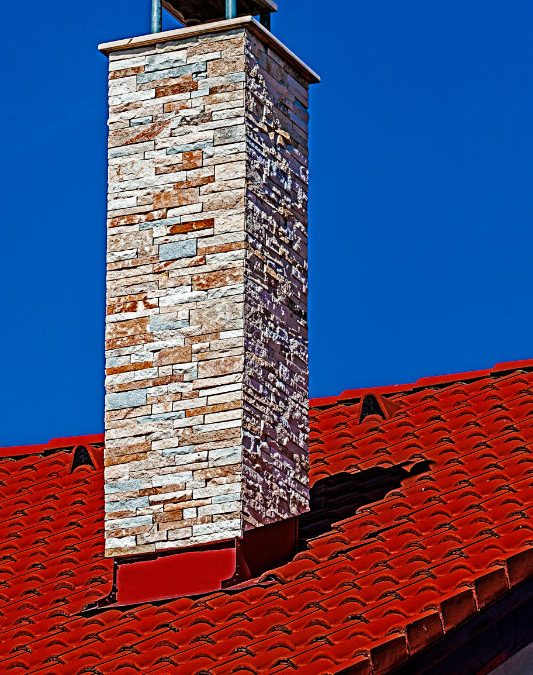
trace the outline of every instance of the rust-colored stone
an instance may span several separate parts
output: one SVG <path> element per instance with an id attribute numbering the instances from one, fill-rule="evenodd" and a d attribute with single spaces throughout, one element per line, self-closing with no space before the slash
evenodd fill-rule
<path id="1" fill-rule="evenodd" d="M 134 335 L 126 337 L 113 339 L 106 339 L 106 350 L 120 349 L 136 345 L 140 345 L 149 343 L 154 341 L 153 335 L 147 334 L 143 334 L 141 335 Z"/>
<path id="2" fill-rule="evenodd" d="M 203 163 L 203 150 L 184 151 L 182 158 L 183 164 L 183 168 L 186 170 L 190 170 L 202 167 Z"/>
<path id="3" fill-rule="evenodd" d="M 196 290 L 206 290 L 212 288 L 216 288 L 243 283 L 244 279 L 244 271 L 242 267 L 237 267 L 215 272 L 201 274 L 193 277 L 193 288 Z"/>
<path id="4" fill-rule="evenodd" d="M 120 227 L 135 224 L 142 222 L 142 216 L 137 214 L 133 215 L 129 215 L 110 218 L 108 220 L 108 227 L 111 228 Z"/>
<path id="5" fill-rule="evenodd" d="M 160 98 L 174 95 L 184 93 L 196 91 L 198 90 L 198 81 L 193 80 L 192 76 L 185 76 L 175 83 L 160 87 L 156 87 L 155 92 L 156 98 Z"/>
<path id="6" fill-rule="evenodd" d="M 120 79 L 126 77 L 141 74 L 145 72 L 144 66 L 137 66 L 109 72 L 109 79 L 111 80 Z"/>
<path id="7" fill-rule="evenodd" d="M 190 232 L 197 231 L 214 228 L 215 223 L 214 218 L 200 220 L 183 222 L 179 224 L 171 226 L 169 229 L 170 234 L 184 234 Z"/>
<path id="8" fill-rule="evenodd" d="M 155 309 L 158 305 L 156 300 L 150 300 L 146 297 L 146 293 L 136 296 L 126 296 L 118 300 L 109 300 L 107 304 L 106 313 L 110 315 L 126 313 L 132 313 L 144 308 L 145 309 Z"/>
<path id="9" fill-rule="evenodd" d="M 171 164 L 163 164 L 156 166 L 156 175 L 163 175 L 171 173 L 176 173 L 182 171 L 194 170 L 203 166 L 203 153 L 200 149 L 196 151 L 187 151 L 182 154 L 182 162 Z"/>
<path id="10" fill-rule="evenodd" d="M 168 113 L 179 112 L 183 110 L 189 109 L 191 106 L 190 101 L 168 101 L 170 102 L 165 102 L 163 107 L 164 113 Z"/>
<path id="11" fill-rule="evenodd" d="M 106 369 L 106 375 L 112 375 L 119 374 L 127 372 L 133 372 L 141 370 L 148 369 L 153 367 L 153 362 L 142 362 L 140 363 L 130 363 L 123 366 L 114 367 Z"/>
<path id="12" fill-rule="evenodd" d="M 142 318 L 131 319 L 107 324 L 107 338 L 111 340 L 123 337 L 143 334 L 148 333 L 149 321 L 149 317 L 140 317 Z"/>
<path id="13" fill-rule="evenodd" d="M 184 181 L 177 182 L 174 187 L 177 190 L 185 190 L 191 188 L 204 186 L 215 182 L 215 177 L 213 174 L 208 176 L 202 176 L 194 178 L 189 179 Z"/>
<path id="14" fill-rule="evenodd" d="M 165 190 L 154 195 L 154 201 L 153 199 L 154 208 L 174 208 L 197 203 L 199 195 L 198 188 L 186 189 L 179 187 L 175 187 L 170 190 Z"/>

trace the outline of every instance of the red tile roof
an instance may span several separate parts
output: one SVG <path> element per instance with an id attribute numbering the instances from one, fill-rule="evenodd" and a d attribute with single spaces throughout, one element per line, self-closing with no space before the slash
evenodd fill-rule
<path id="1" fill-rule="evenodd" d="M 313 516 L 302 520 L 302 533 L 315 537 L 292 561 L 243 588 L 151 605 L 81 614 L 83 608 L 111 591 L 113 562 L 103 558 L 103 513 L 102 436 L 58 440 L 49 445 L 0 450 L 0 643 L 0 672 L 97 673 L 286 673 L 333 673 L 352 668 L 351 672 L 387 672 L 533 574 L 533 360 L 457 376 L 422 380 L 413 385 L 347 392 L 339 397 L 311 401 L 311 475 L 313 487 Z M 85 446 L 90 452 L 74 451 L 73 446 Z"/>

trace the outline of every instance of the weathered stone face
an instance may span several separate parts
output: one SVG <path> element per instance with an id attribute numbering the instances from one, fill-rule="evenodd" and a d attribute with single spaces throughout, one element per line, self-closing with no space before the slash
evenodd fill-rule
<path id="1" fill-rule="evenodd" d="M 106 357 L 106 552 L 108 556 L 152 552 L 238 537 L 246 530 L 300 514 L 308 509 L 307 220 L 307 133 L 308 81 L 304 74 L 246 25 L 110 54 L 110 102 Z"/>

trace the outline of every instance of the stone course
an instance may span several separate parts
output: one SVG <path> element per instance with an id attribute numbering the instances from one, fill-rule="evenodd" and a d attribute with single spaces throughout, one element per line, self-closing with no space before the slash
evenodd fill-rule
<path id="1" fill-rule="evenodd" d="M 105 452 L 106 554 L 112 556 L 147 553 L 239 537 L 247 530 L 297 515 L 308 509 L 307 217 L 307 140 L 309 79 L 258 33 L 244 26 L 111 52 L 109 67 L 109 166 L 106 347 L 106 448 Z"/>

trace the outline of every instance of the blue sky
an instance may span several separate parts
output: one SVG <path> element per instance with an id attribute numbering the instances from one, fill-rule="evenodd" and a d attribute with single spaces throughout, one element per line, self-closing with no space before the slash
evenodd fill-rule
<path id="1" fill-rule="evenodd" d="M 310 319 L 311 395 L 333 395 L 347 388 L 412 381 L 421 376 L 488 367 L 498 362 L 533 357 L 532 267 L 533 217 L 533 4 L 528 0 L 338 0 L 334 6 L 315 0 L 279 0 L 280 11 L 273 21 L 273 32 L 323 76 L 323 83 L 314 89 L 312 99 L 310 250 Z M 38 442 L 61 436 L 103 431 L 103 347 L 106 167 L 106 59 L 95 50 L 98 42 L 148 33 L 150 0 L 92 0 L 88 3 L 27 0 L 23 8 L 10 2 L 3 9 L 3 31 L 2 188 L 1 246 L 4 253 L 0 273 L 3 301 L 0 347 L 3 377 L 0 392 L 0 445 Z"/>

